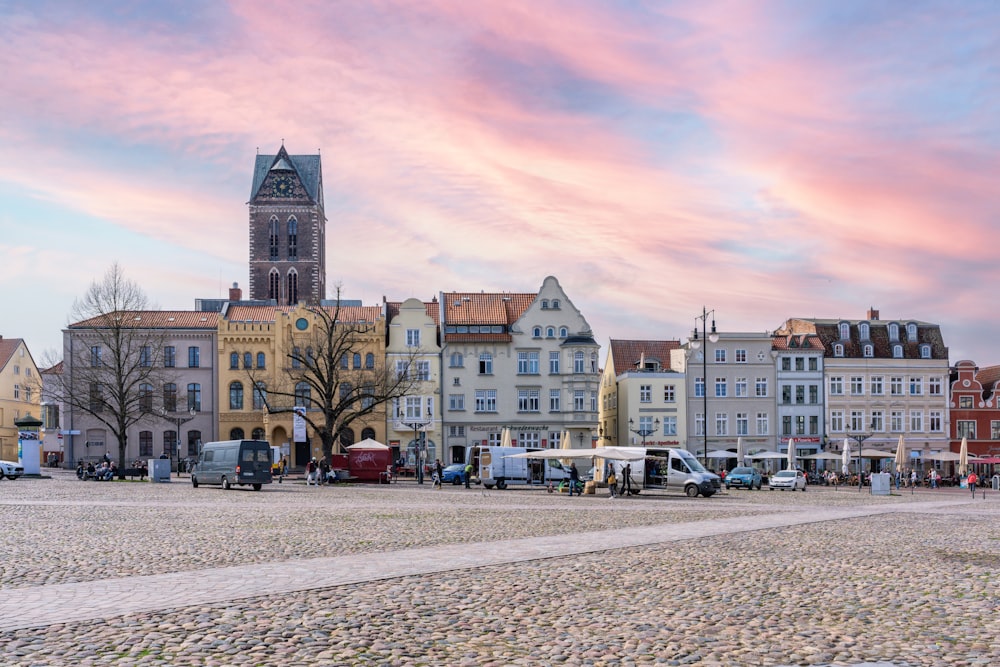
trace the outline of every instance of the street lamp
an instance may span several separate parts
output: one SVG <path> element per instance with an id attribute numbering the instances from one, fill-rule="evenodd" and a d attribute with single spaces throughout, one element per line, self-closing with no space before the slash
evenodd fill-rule
<path id="1" fill-rule="evenodd" d="M 863 487 L 862 458 L 862 448 L 863 442 L 874 436 L 874 433 L 862 434 L 857 434 L 847 433 L 847 437 L 853 440 L 857 443 L 858 451 L 858 465 L 859 487 L 859 492 L 861 492 Z M 872 426 L 872 430 L 874 430 L 874 423 Z"/>
<path id="2" fill-rule="evenodd" d="M 425 434 L 427 425 L 433 421 L 433 414 L 428 410 L 425 421 L 420 421 L 415 418 L 411 421 L 404 421 L 404 414 L 402 410 L 398 410 L 397 417 L 401 425 L 413 429 L 414 436 L 415 468 L 415 473 L 418 484 L 423 484 L 423 468 L 421 458 L 421 445 L 418 432 L 421 428 L 425 429 Z"/>
<path id="3" fill-rule="evenodd" d="M 658 429 L 661 421 L 657 418 L 654 423 L 654 427 L 650 429 L 641 428 L 637 429 L 633 429 L 634 423 L 633 418 L 629 418 L 629 431 L 642 437 L 642 446 L 645 447 L 645 440 L 648 435 L 655 433 Z"/>
<path id="4" fill-rule="evenodd" d="M 714 309 L 709 311 L 703 305 L 703 313 L 699 316 L 695 316 L 696 323 L 700 318 L 702 325 L 702 340 L 698 338 L 697 323 L 694 329 L 692 338 L 689 342 L 691 349 L 699 349 L 705 341 L 716 343 L 719 339 L 714 318 L 712 320 L 710 332 L 706 332 L 706 325 L 709 315 L 714 315 Z M 707 344 L 704 344 L 704 350 L 702 350 L 703 390 L 703 464 L 708 467 L 708 438 L 707 434 L 708 426 L 708 413 L 707 409 L 708 403 L 707 361 L 708 353 Z"/>
<path id="5" fill-rule="evenodd" d="M 179 449 L 180 443 L 180 429 L 183 424 L 192 420 L 197 416 L 197 411 L 193 408 L 188 411 L 189 416 L 184 418 L 183 414 L 170 415 L 166 409 L 161 406 L 158 411 L 161 418 L 170 421 L 176 425 L 175 438 L 175 449 L 177 453 L 177 470 L 179 476 L 180 472 L 180 453 Z"/>

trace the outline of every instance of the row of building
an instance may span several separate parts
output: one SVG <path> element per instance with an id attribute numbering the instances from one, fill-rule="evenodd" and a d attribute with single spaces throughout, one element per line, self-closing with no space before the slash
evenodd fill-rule
<path id="1" fill-rule="evenodd" d="M 416 443 L 423 443 L 425 461 L 463 462 L 468 445 L 499 444 L 503 429 L 509 429 L 517 446 L 560 447 L 567 432 L 573 447 L 638 444 L 683 447 L 700 457 L 719 450 L 735 450 L 739 438 L 748 451 L 786 451 L 791 441 L 799 456 L 842 449 L 844 439 L 861 438 L 866 446 L 893 452 L 901 435 L 914 462 L 956 448 L 964 436 L 973 454 L 1000 455 L 1000 416 L 995 393 L 1000 367 L 980 369 L 970 360 L 950 365 L 939 325 L 913 320 L 880 320 L 877 310 L 858 320 L 790 318 L 770 333 L 716 331 L 715 322 L 681 340 L 611 340 L 602 365 L 596 335 L 555 278 L 547 277 L 537 293 L 442 292 L 432 300 L 383 301 L 382 306 L 340 305 L 340 320 L 355 325 L 350 353 L 340 360 L 345 373 L 385 366 L 417 375 L 413 390 L 376 409 L 339 432 L 341 447 L 369 437 L 388 444 L 405 464 L 414 463 Z M 243 300 L 235 284 L 228 300 L 192 311 L 146 311 L 129 314 L 134 326 L 164 332 L 163 385 L 145 388 L 146 414 L 129 430 L 127 460 L 165 455 L 177 459 L 197 456 L 202 441 L 256 437 L 282 447 L 294 468 L 321 454 L 319 439 L 290 412 L 269 412 L 265 406 L 268 389 L 296 376 L 294 360 L 317 324 L 316 307 Z M 78 410 L 47 401 L 39 380 L 55 373 L 68 377 L 103 359 L 93 320 L 71 324 L 64 332 L 64 361 L 39 373 L 22 340 L 0 339 L 2 456 L 10 459 L 17 434 L 11 423 L 36 407 L 43 420 L 44 451 L 57 453 L 66 464 L 118 452 L 109 426 Z"/>

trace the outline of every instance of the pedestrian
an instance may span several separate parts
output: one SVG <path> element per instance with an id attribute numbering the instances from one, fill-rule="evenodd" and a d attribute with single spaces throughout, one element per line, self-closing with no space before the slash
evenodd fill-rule
<path id="1" fill-rule="evenodd" d="M 571 464 L 569 472 L 570 476 L 569 487 L 569 494 L 571 498 L 575 490 L 580 491 L 576 488 L 579 483 L 579 473 L 575 463 L 575 460 Z M 579 494 L 582 495 L 582 492 Z"/>
<path id="2" fill-rule="evenodd" d="M 978 481 L 978 477 L 974 472 L 970 472 L 967 478 L 967 483 L 971 491 L 972 497 L 975 498 L 976 490 L 976 486 Z"/>
<path id="3" fill-rule="evenodd" d="M 443 471 L 443 467 L 439 459 L 435 459 L 433 478 L 433 484 L 434 488 L 441 489 L 442 487 Z"/>
<path id="4" fill-rule="evenodd" d="M 626 463 L 623 469 L 621 484 L 619 491 L 619 495 L 624 497 L 624 496 L 632 494 L 631 471 L 631 463 Z"/>
<path id="5" fill-rule="evenodd" d="M 306 467 L 306 479 L 307 485 L 312 485 L 315 480 L 317 472 L 316 465 L 316 460 L 314 456 L 307 464 Z"/>
<path id="6" fill-rule="evenodd" d="M 609 460 L 606 467 L 606 480 L 609 490 L 610 498 L 615 498 L 617 494 L 616 493 L 617 480 L 614 471 L 614 464 Z"/>
<path id="7" fill-rule="evenodd" d="M 465 476 L 464 482 L 466 490 L 470 488 L 470 482 L 473 470 L 471 459 L 465 466 L 464 470 Z"/>
<path id="8" fill-rule="evenodd" d="M 911 489 L 916 487 L 917 483 L 917 478 L 918 476 L 915 467 L 911 472 L 910 477 L 910 481 Z"/>
<path id="9" fill-rule="evenodd" d="M 288 460 L 286 456 L 283 456 L 281 460 L 281 475 L 286 477 L 288 470 Z"/>

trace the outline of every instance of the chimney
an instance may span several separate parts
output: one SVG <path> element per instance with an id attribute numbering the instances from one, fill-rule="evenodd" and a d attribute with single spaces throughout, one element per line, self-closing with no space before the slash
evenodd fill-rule
<path id="1" fill-rule="evenodd" d="M 867 313 L 867 320 L 871 321 L 875 321 L 879 320 L 879 311 L 873 308 L 875 307 L 870 307 Z"/>
<path id="2" fill-rule="evenodd" d="M 233 302 L 236 301 L 240 301 L 242 297 L 242 290 L 238 287 L 238 283 L 235 281 L 229 291 L 229 301 Z"/>

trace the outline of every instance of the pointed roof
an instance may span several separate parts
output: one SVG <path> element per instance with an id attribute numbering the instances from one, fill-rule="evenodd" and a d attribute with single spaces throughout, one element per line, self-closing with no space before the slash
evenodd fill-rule
<path id="1" fill-rule="evenodd" d="M 24 341 L 20 338 L 8 339 L 0 337 L 0 369 L 4 368 L 17 349 Z"/>
<path id="2" fill-rule="evenodd" d="M 256 158 L 250 198 L 250 202 L 256 197 L 265 179 L 270 171 L 294 171 L 312 200 L 322 206 L 322 187 L 321 158 L 320 154 L 312 155 L 289 155 L 283 144 L 276 155 L 264 155 L 258 154 Z"/>

